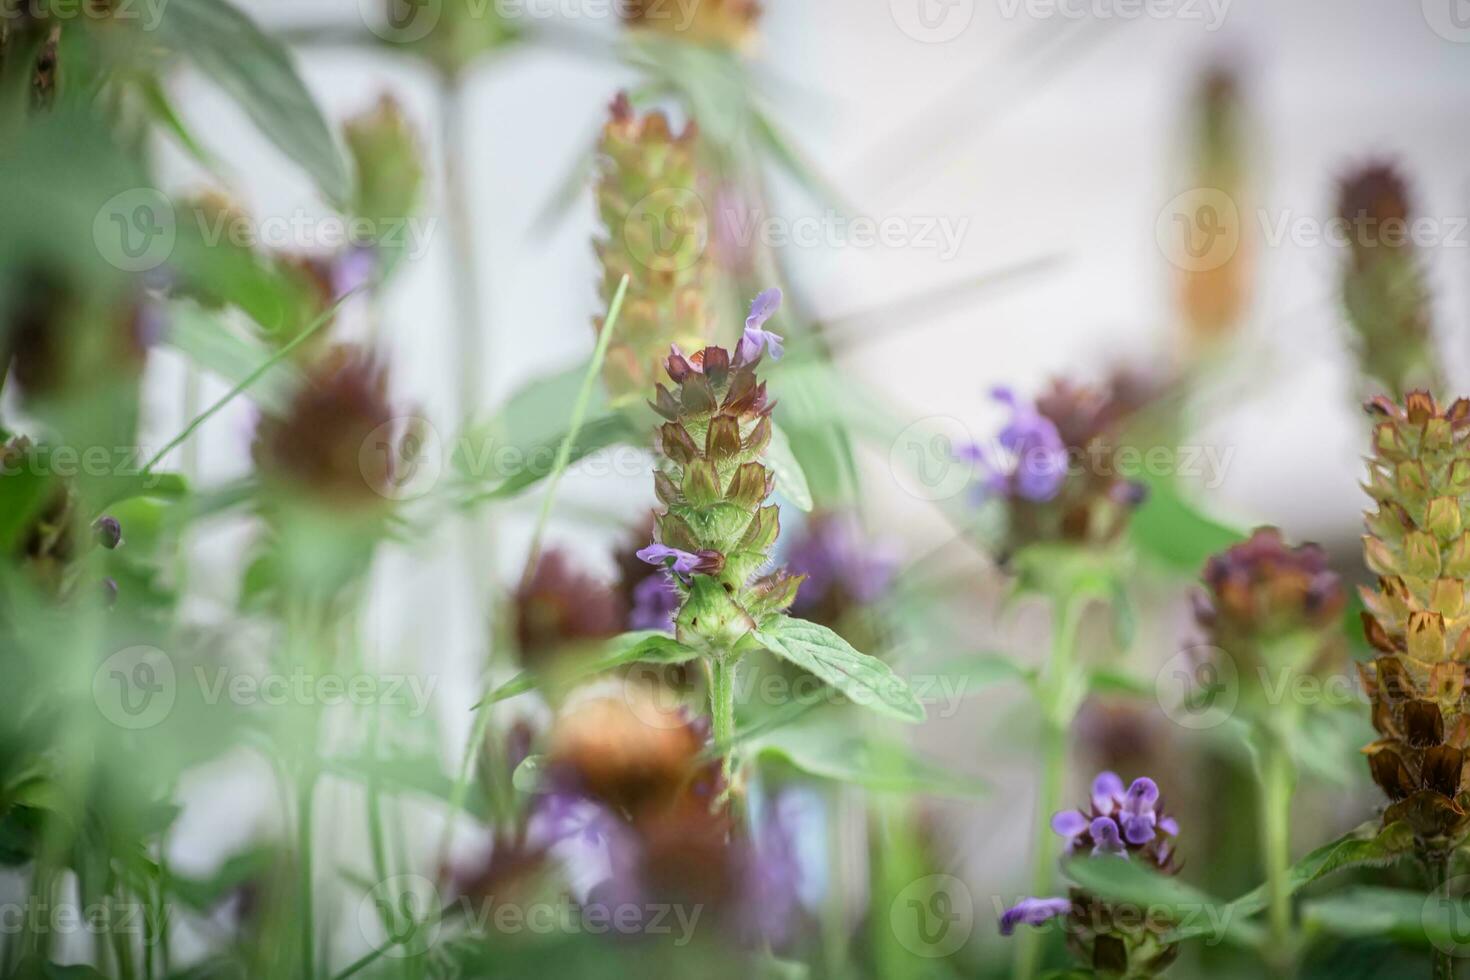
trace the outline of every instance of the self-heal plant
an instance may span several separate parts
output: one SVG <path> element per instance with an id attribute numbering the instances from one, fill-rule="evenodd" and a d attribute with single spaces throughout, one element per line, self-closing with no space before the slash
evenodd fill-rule
<path id="1" fill-rule="evenodd" d="M 1037 927 L 1055 918 L 1063 918 L 1069 947 L 1092 976 L 1143 978 L 1159 976 L 1178 956 L 1178 945 L 1165 940 L 1172 925 L 1148 916 L 1116 914 L 1113 906 L 1079 888 L 1073 888 L 1068 897 L 1026 898 L 1004 911 L 999 921 L 1002 935 L 1012 935 L 1019 924 Z M 1175 820 L 1163 812 L 1158 785 L 1148 777 L 1139 777 L 1126 787 L 1115 772 L 1102 772 L 1094 779 L 1088 808 L 1056 812 L 1051 819 L 1051 828 L 1065 843 L 1065 857 L 1105 857 L 1137 862 L 1168 876 L 1177 873 L 1175 840 L 1180 830 Z"/>
<path id="2" fill-rule="evenodd" d="M 780 532 L 779 508 L 768 500 L 776 489 L 775 475 L 762 461 L 773 435 L 772 406 L 756 371 L 765 352 L 779 353 L 779 339 L 764 327 L 781 302 L 778 291 L 767 291 L 755 300 L 743 339 L 734 353 L 713 346 L 688 356 L 675 348 L 664 363 L 674 389 L 658 384 L 653 408 L 665 420 L 658 431 L 659 468 L 654 489 L 664 509 L 656 518 L 656 540 L 639 553 L 643 560 L 666 568 L 673 578 L 680 606 L 674 618 L 677 643 L 708 666 L 714 742 L 724 750 L 735 731 L 735 675 L 742 658 L 760 647 L 814 674 L 856 702 L 907 721 L 921 720 L 924 710 L 907 686 L 879 661 L 857 651 L 825 627 L 786 616 L 802 580 L 773 566 L 772 553 Z M 727 756 L 726 773 L 733 773 L 733 761 Z"/>
<path id="3" fill-rule="evenodd" d="M 1371 664 L 1361 668 L 1372 703 L 1371 720 L 1380 737 L 1364 749 L 1375 781 L 1391 801 L 1383 816 L 1385 827 L 1401 821 L 1412 830 L 1415 849 L 1436 887 L 1443 882 L 1449 858 L 1470 833 L 1470 784 L 1464 773 L 1466 748 L 1470 741 L 1470 714 L 1465 713 L 1466 662 L 1470 655 L 1470 614 L 1465 599 L 1470 570 L 1470 531 L 1465 502 L 1470 491 L 1470 401 L 1462 398 L 1443 410 L 1427 392 L 1410 392 L 1402 405 L 1381 396 L 1368 403 L 1368 412 L 1376 419 L 1366 490 L 1378 506 L 1366 515 L 1365 557 L 1367 565 L 1378 577 L 1376 588 L 1363 588 L 1365 634 L 1375 653 Z"/>
<path id="4" fill-rule="evenodd" d="M 1338 576 L 1329 569 L 1325 553 L 1315 545 L 1288 546 L 1276 528 L 1258 528 L 1249 539 L 1210 558 L 1202 575 L 1209 595 L 1196 597 L 1196 618 L 1213 643 L 1227 673 L 1220 675 L 1239 679 L 1241 712 L 1248 727 L 1259 782 L 1258 807 L 1267 885 L 1272 957 L 1278 967 L 1285 968 L 1291 961 L 1290 853 L 1291 803 L 1296 777 L 1292 751 L 1301 734 L 1301 706 L 1290 698 L 1273 697 L 1271 692 L 1293 689 L 1287 680 L 1323 673 L 1340 649 L 1340 618 L 1347 599 Z"/>

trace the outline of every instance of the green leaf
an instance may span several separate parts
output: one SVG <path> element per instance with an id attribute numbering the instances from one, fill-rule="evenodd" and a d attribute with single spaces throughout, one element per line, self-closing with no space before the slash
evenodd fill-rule
<path id="1" fill-rule="evenodd" d="M 565 683 L 588 677 L 628 664 L 639 662 L 658 664 L 681 664 L 697 658 L 697 652 L 682 644 L 669 634 L 657 631 L 632 631 L 610 640 L 601 655 L 582 659 L 573 663 L 555 676 L 558 682 Z M 523 671 L 514 678 L 498 687 L 473 708 L 496 703 L 540 687 L 541 677 L 528 671 Z"/>
<path id="2" fill-rule="evenodd" d="M 906 722 L 922 722 L 926 716 L 925 709 L 905 682 L 894 674 L 885 663 L 856 650 L 835 632 L 821 625 L 798 619 L 782 616 L 766 622 L 755 634 L 755 639 L 774 655 L 809 672 L 840 692 L 855 704 Z"/>
<path id="3" fill-rule="evenodd" d="M 232 384 L 241 382 L 271 357 L 272 352 L 264 343 L 235 331 L 219 317 L 191 301 L 179 301 L 170 305 L 168 344 L 188 356 L 194 364 Z M 267 410 L 282 409 L 301 379 L 289 362 L 280 362 L 273 365 L 251 388 L 251 398 Z"/>
<path id="4" fill-rule="evenodd" d="M 1422 946 L 1433 944 L 1449 950 L 1462 949 L 1466 943 L 1465 927 L 1467 912 L 1463 900 L 1456 902 L 1441 895 L 1371 886 L 1354 886 L 1332 895 L 1302 904 L 1302 919 L 1304 928 L 1323 931 L 1338 937 L 1385 937 Z"/>
<path id="5" fill-rule="evenodd" d="M 794 454 L 788 436 L 778 425 L 772 429 L 772 437 L 765 454 L 764 462 L 769 466 L 776 478 L 776 488 L 793 506 L 804 512 L 810 512 L 813 507 L 812 495 L 803 469 Z"/>
<path id="6" fill-rule="evenodd" d="M 1183 498 L 1176 483 L 1169 479 L 1149 480 L 1148 498 L 1133 516 L 1129 524 L 1130 538 L 1140 552 L 1192 577 L 1198 574 L 1208 557 L 1231 546 L 1244 538 L 1243 534 L 1205 515 Z"/>
<path id="7" fill-rule="evenodd" d="M 342 205 L 352 197 L 349 170 L 320 111 L 294 67 L 287 49 L 260 30 L 251 19 L 224 0 L 173 0 L 167 6 L 158 34 L 163 43 L 181 56 L 193 62 L 240 105 L 267 138 L 309 174 L 331 204 Z"/>
<path id="8" fill-rule="evenodd" d="M 491 440 L 465 439 L 455 451 L 454 462 L 468 490 L 461 502 L 466 506 L 513 497 L 538 484 L 552 473 L 565 435 L 564 431 L 526 445 L 500 445 Z M 625 416 L 614 414 L 587 422 L 582 426 L 568 457 L 569 465 L 611 446 L 632 442 L 638 437 L 629 424 Z"/>
<path id="9" fill-rule="evenodd" d="M 0 475 L 0 554 L 9 554 L 13 552 L 31 521 L 46 504 L 52 485 L 51 480 L 43 474 L 35 471 L 31 467 L 21 466 L 14 472 Z"/>
<path id="10" fill-rule="evenodd" d="M 1413 834 L 1402 821 L 1381 829 L 1378 821 L 1369 821 L 1340 838 L 1314 850 L 1291 867 L 1287 881 L 1288 894 L 1293 894 L 1302 888 L 1336 871 L 1363 866 L 1387 866 L 1413 851 Z M 1232 917 L 1246 918 L 1265 908 L 1269 899 L 1267 886 L 1263 885 L 1229 903 L 1227 909 Z M 1183 939 L 1199 934 L 1180 928 L 1173 937 Z"/>
<path id="11" fill-rule="evenodd" d="M 1095 857 L 1077 857 L 1064 863 L 1065 874 L 1090 894 L 1114 904 L 1125 904 L 1138 911 L 1148 910 L 1152 916 L 1160 914 L 1178 924 L 1169 941 L 1186 936 L 1207 937 L 1215 942 L 1225 939 L 1252 945 L 1260 939 L 1260 929 L 1246 922 L 1244 915 L 1233 914 L 1230 905 L 1171 876 L 1166 876 L 1143 864 L 1109 855 Z"/>
<path id="12" fill-rule="evenodd" d="M 871 739 L 844 711 L 824 711 L 783 727 L 764 736 L 754 743 L 754 749 L 759 755 L 781 758 L 803 772 L 819 777 L 884 792 L 913 793 L 964 798 L 979 796 L 988 791 L 988 785 L 980 778 L 953 773 L 917 754 L 908 746 L 888 740 L 880 744 Z"/>

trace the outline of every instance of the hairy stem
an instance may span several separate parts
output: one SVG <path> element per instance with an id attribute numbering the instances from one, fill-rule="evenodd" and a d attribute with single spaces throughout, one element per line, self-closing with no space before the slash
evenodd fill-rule
<path id="1" fill-rule="evenodd" d="M 1449 901 L 1449 896 L 1441 894 L 1448 877 L 1449 853 L 1422 854 L 1423 860 L 1428 871 L 1430 888 L 1433 897 L 1437 896 L 1440 900 Z M 1456 972 L 1455 958 L 1450 951 L 1436 947 L 1432 961 L 1432 980 L 1455 980 Z"/>
<path id="2" fill-rule="evenodd" d="M 735 749 L 730 744 L 735 733 L 735 680 L 738 661 L 732 656 L 727 654 L 710 659 L 710 691 L 713 738 L 722 755 L 722 767 L 727 794 L 732 791 L 735 772 Z"/>
<path id="3" fill-rule="evenodd" d="M 1260 771 L 1259 814 L 1268 898 L 1269 958 L 1279 975 L 1289 975 L 1292 967 L 1292 916 L 1290 878 L 1290 817 L 1295 774 L 1285 733 L 1273 730 L 1261 732 L 1259 761 Z"/>

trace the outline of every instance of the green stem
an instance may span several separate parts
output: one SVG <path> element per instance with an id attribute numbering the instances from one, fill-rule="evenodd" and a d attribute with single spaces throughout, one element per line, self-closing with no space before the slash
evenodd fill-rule
<path id="1" fill-rule="evenodd" d="M 1428 871 L 1431 895 L 1438 894 L 1441 898 L 1447 878 L 1450 855 L 1446 853 L 1424 855 L 1423 859 Z M 1432 961 L 1432 980 L 1455 980 L 1456 972 L 1455 958 L 1451 953 L 1441 948 L 1436 947 Z"/>
<path id="2" fill-rule="evenodd" d="M 713 738 L 722 753 L 722 768 L 725 779 L 727 795 L 733 790 L 733 778 L 735 774 L 735 749 L 730 744 L 735 733 L 735 681 L 738 662 L 733 655 L 725 654 L 710 659 L 710 691 Z"/>
<path id="3" fill-rule="evenodd" d="M 304 977 L 315 976 L 314 940 L 312 832 L 315 774 L 313 768 L 308 763 L 298 782 L 298 859 L 300 867 L 300 909 L 302 936 L 301 962 Z"/>
<path id="4" fill-rule="evenodd" d="M 1036 897 L 1048 897 L 1053 886 L 1057 856 L 1056 838 L 1050 828 L 1050 818 L 1060 807 L 1066 772 L 1067 734 L 1077 706 L 1072 665 L 1083 603 L 1073 596 L 1060 596 L 1055 601 L 1051 654 L 1037 681 L 1042 725 L 1041 740 L 1041 778 L 1038 797 L 1035 845 L 1033 850 L 1031 894 Z M 1021 931 L 1017 948 L 1014 975 L 1017 980 L 1034 980 L 1040 965 L 1043 933 L 1029 928 Z"/>
<path id="5" fill-rule="evenodd" d="M 1290 819 L 1295 773 L 1286 734 L 1280 731 L 1263 731 L 1260 749 L 1260 821 L 1268 896 L 1269 958 L 1280 976 L 1292 973 L 1292 915 L 1290 878 Z"/>

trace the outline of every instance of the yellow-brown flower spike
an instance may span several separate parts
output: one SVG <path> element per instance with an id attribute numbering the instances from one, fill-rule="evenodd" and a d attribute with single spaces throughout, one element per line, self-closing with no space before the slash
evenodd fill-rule
<path id="1" fill-rule="evenodd" d="M 1208 204 L 1212 196 L 1221 195 L 1235 204 L 1233 219 L 1228 209 L 1216 209 L 1221 221 L 1234 221 L 1236 227 L 1222 230 L 1236 235 L 1236 245 L 1218 261 L 1206 261 L 1184 270 L 1179 283 L 1179 303 L 1187 328 L 1190 347 L 1205 350 L 1233 335 L 1243 320 L 1254 286 L 1254 243 L 1242 219 L 1251 190 L 1248 185 L 1247 140 L 1239 82 L 1233 70 L 1217 66 L 1203 77 L 1193 104 L 1195 187 L 1205 189 L 1200 201 Z"/>
<path id="2" fill-rule="evenodd" d="M 605 304 L 610 303 L 625 274 L 630 282 L 615 339 L 607 351 L 604 380 L 614 405 L 641 403 L 662 377 L 662 363 L 672 344 L 686 350 L 702 350 L 712 337 L 713 321 L 704 299 L 710 264 L 707 253 L 709 216 L 697 192 L 697 129 L 692 123 L 675 136 L 665 116 L 657 111 L 638 117 L 625 95 L 618 95 L 600 141 L 601 174 L 597 189 L 597 205 L 606 236 L 594 244 L 603 269 L 599 292 Z"/>
<path id="3" fill-rule="evenodd" d="M 1372 722 L 1380 737 L 1365 749 L 1374 779 L 1392 801 L 1384 815 L 1385 825 L 1404 820 L 1412 829 L 1423 853 L 1444 853 L 1458 844 L 1470 829 L 1470 786 L 1462 772 L 1470 734 L 1470 715 L 1466 711 L 1466 662 L 1470 655 L 1470 613 L 1465 598 L 1470 570 L 1470 529 L 1466 521 L 1470 486 L 1470 402 L 1462 398 L 1443 410 L 1427 392 L 1413 391 L 1400 403 L 1377 397 L 1366 406 L 1375 420 L 1367 490 L 1377 507 L 1366 515 L 1365 558 L 1370 569 L 1379 576 L 1376 589 L 1363 589 L 1365 635 L 1376 651 L 1372 663 L 1361 668 L 1372 703 Z"/>
<path id="4" fill-rule="evenodd" d="M 762 8 L 756 0 L 634 0 L 624 7 L 624 16 L 633 29 L 654 31 L 667 36 L 690 42 L 738 50 L 746 46 L 753 37 Z"/>

